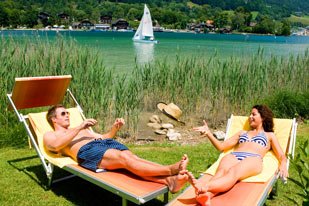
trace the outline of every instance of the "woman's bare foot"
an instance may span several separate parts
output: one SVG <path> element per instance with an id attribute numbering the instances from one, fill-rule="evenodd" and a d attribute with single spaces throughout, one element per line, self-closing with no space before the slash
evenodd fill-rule
<path id="1" fill-rule="evenodd" d="M 210 206 L 211 204 L 210 200 L 211 198 L 211 194 L 208 192 L 204 192 L 206 193 L 201 193 L 196 196 L 196 200 L 203 206 Z"/>
<path id="2" fill-rule="evenodd" d="M 184 184 L 188 181 L 188 175 L 184 172 L 182 172 L 177 175 L 171 176 L 172 177 L 167 177 L 167 184 L 169 188 L 169 190 L 171 193 L 175 193 L 179 191 Z"/>
<path id="3" fill-rule="evenodd" d="M 202 186 L 200 185 L 199 185 L 198 181 L 191 172 L 187 172 L 188 178 L 188 180 L 190 183 L 194 188 L 196 192 L 200 190 L 198 189 Z"/>

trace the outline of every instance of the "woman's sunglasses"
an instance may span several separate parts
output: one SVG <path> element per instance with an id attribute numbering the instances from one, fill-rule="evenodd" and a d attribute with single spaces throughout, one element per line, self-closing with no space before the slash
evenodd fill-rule
<path id="1" fill-rule="evenodd" d="M 65 116 L 66 114 L 69 115 L 70 115 L 70 112 L 66 111 L 67 112 L 62 111 L 64 112 L 61 112 L 61 116 Z"/>

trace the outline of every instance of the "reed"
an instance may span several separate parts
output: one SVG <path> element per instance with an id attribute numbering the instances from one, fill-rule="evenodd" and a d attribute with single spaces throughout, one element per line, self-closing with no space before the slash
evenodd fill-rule
<path id="1" fill-rule="evenodd" d="M 137 125 L 141 112 L 146 111 L 154 111 L 156 103 L 160 101 L 173 102 L 180 106 L 184 112 L 184 119 L 188 121 L 205 118 L 212 121 L 215 126 L 219 121 L 232 113 L 245 114 L 251 106 L 279 89 L 289 90 L 297 92 L 303 92 L 308 91 L 309 84 L 309 50 L 301 55 L 285 57 L 272 56 L 265 58 L 262 47 L 252 58 L 246 60 L 232 56 L 225 60 L 220 60 L 216 53 L 211 57 L 207 58 L 201 57 L 183 57 L 177 56 L 173 64 L 168 59 L 141 66 L 137 64 L 130 75 L 117 73 L 105 66 L 102 56 L 97 48 L 82 47 L 75 43 L 75 39 L 67 39 L 60 37 L 52 41 L 38 38 L 32 39 L 25 37 L 23 41 L 17 41 L 12 38 L 4 38 L 2 35 L 0 43 L 0 73 L 1 83 L 0 108 L 2 112 L 0 116 L 1 136 L 5 136 L 7 140 L 1 140 L 0 145 L 4 145 L 15 134 L 9 129 L 17 127 L 16 119 L 12 113 L 6 112 L 7 102 L 5 94 L 12 90 L 15 77 L 58 75 L 66 75 L 71 74 L 73 78 L 70 88 L 85 111 L 87 117 L 92 117 L 100 120 L 99 128 L 104 129 L 111 125 L 115 118 L 121 116 L 125 118 L 128 126 L 126 133 L 131 133 L 136 135 L 138 130 Z"/>

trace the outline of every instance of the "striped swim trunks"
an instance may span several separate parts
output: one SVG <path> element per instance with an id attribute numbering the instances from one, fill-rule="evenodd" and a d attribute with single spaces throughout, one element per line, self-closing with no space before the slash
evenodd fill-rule
<path id="1" fill-rule="evenodd" d="M 104 155 L 105 152 L 109 149 L 116 149 L 121 151 L 125 150 L 129 150 L 126 146 L 112 139 L 108 138 L 106 139 L 97 139 L 90 142 L 81 147 L 79 151 L 78 150 L 77 158 L 79 165 L 90 170 L 95 171 L 98 169 L 98 164 L 102 159 Z"/>
<path id="2" fill-rule="evenodd" d="M 262 156 L 258 154 L 245 152 L 231 152 L 232 156 L 233 155 L 240 161 L 248 157 L 258 157 L 262 160 L 263 160 Z"/>

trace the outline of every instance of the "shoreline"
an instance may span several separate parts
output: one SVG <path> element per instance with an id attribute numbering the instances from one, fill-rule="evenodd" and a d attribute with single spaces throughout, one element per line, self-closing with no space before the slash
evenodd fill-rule
<path id="1" fill-rule="evenodd" d="M 201 34 L 211 34 L 230 35 L 241 35 L 248 36 L 252 35 L 263 36 L 285 37 L 301 36 L 305 37 L 309 36 L 309 34 L 305 35 L 296 35 L 282 36 L 278 36 L 274 34 L 268 34 L 250 33 L 235 32 L 227 33 L 220 33 L 212 32 L 204 33 L 200 33 L 189 30 L 184 30 L 170 29 L 167 31 L 160 31 L 158 32 L 154 31 L 154 33 L 182 33 Z M 128 32 L 132 33 L 132 30 L 123 31 L 113 30 L 96 31 L 77 29 L 72 30 L 68 29 L 2 29 L 1 28 L 0 33 L 3 31 L 53 31 L 57 32 L 66 31 L 75 32 L 73 31 L 86 32 Z"/>

